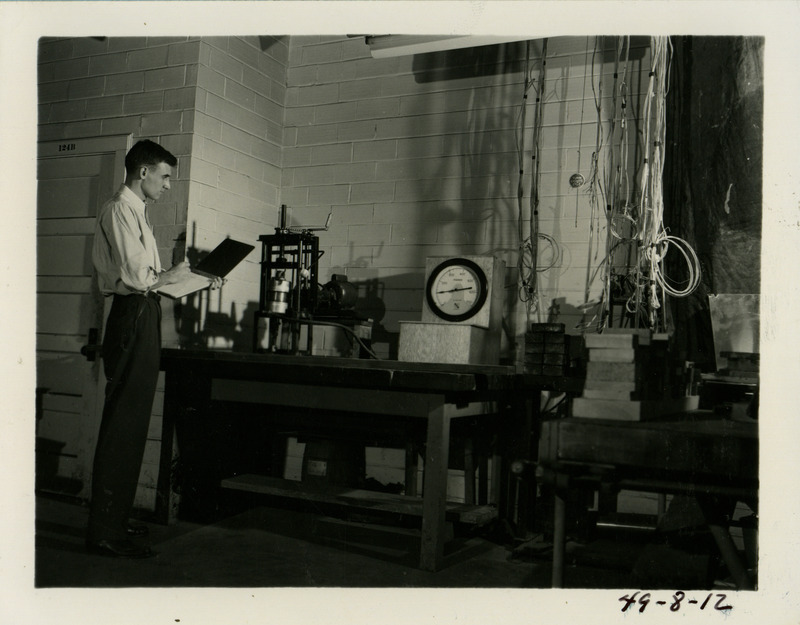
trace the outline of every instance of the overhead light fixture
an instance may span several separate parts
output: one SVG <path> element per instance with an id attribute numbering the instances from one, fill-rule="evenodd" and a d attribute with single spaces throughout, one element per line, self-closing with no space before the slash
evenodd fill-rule
<path id="1" fill-rule="evenodd" d="M 497 44 L 525 40 L 531 37 L 512 36 L 465 35 L 372 35 L 364 37 L 373 58 L 381 58 L 401 56 Z"/>

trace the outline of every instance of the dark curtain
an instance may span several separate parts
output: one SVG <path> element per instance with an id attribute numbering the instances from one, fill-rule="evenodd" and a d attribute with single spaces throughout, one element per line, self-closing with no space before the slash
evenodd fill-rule
<path id="1" fill-rule="evenodd" d="M 669 302 L 675 331 L 676 346 L 685 357 L 704 370 L 714 370 L 714 356 L 708 300 L 708 294 L 756 294 L 760 292 L 760 254 L 762 186 L 763 55 L 764 39 L 757 37 L 673 37 L 672 42 L 674 50 L 667 103 L 667 127 L 664 180 L 664 222 L 670 233 L 689 241 L 700 259 L 703 275 L 702 286 L 688 298 L 671 298 Z M 680 281 L 685 275 L 685 264 L 676 252 L 667 256 L 667 273 L 673 280 Z"/>

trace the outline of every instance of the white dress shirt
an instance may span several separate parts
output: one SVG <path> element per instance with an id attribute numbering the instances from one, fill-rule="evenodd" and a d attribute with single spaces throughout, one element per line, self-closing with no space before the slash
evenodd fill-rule
<path id="1" fill-rule="evenodd" d="M 123 184 L 115 195 L 103 205 L 98 216 L 93 249 L 93 263 L 98 275 L 99 290 L 105 295 L 115 293 L 126 295 L 133 293 L 146 293 L 157 282 L 161 267 L 155 239 L 145 214 L 145 203 L 129 188 Z"/>

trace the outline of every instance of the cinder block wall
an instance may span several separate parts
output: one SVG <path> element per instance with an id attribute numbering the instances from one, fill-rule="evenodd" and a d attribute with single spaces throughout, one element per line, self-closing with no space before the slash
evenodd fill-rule
<path id="1" fill-rule="evenodd" d="M 281 201 L 288 205 L 296 223 L 319 223 L 333 210 L 332 229 L 320 234 L 322 280 L 341 272 L 359 287 L 359 308 L 374 317 L 373 344 L 380 357 L 396 357 L 400 321 L 421 319 L 425 258 L 430 255 L 494 254 L 507 262 L 506 326 L 512 330 L 505 342 L 505 358 L 519 363 L 527 321 L 560 321 L 575 335 L 590 318 L 578 308 L 587 300 L 598 299 L 602 283 L 590 278 L 605 258 L 605 200 L 593 211 L 587 185 L 577 190 L 568 185 L 571 174 L 580 173 L 589 181 L 594 153 L 603 164 L 609 149 L 616 39 L 565 37 L 548 40 L 543 90 L 539 204 L 540 229 L 558 243 L 556 247 L 540 240 L 538 260 L 539 272 L 539 313 L 528 314 L 518 295 L 516 268 L 520 250 L 520 228 L 527 238 L 530 228 L 531 150 L 537 91 L 541 84 L 542 41 L 531 44 L 527 75 L 536 82 L 523 101 L 527 51 L 525 42 L 464 50 L 382 59 L 372 59 L 363 38 L 340 36 L 292 36 L 288 63 Z M 648 39 L 633 40 L 625 75 L 627 91 L 629 175 L 634 181 L 636 160 L 640 155 L 638 118 L 649 66 Z M 403 481 L 402 456 L 385 450 L 370 456 L 367 473 L 383 482 Z M 463 472 L 450 470 L 450 497 L 463 493 Z M 301 450 L 289 445 L 289 467 L 299 468 Z M 520 115 L 526 106 L 524 129 Z M 602 133 L 598 149 L 598 122 Z"/>
<path id="2" fill-rule="evenodd" d="M 334 217 L 330 231 L 320 235 L 322 273 L 344 273 L 360 287 L 360 307 L 374 316 L 376 348 L 381 357 L 395 357 L 400 320 L 420 320 L 426 255 L 495 254 L 507 263 L 507 326 L 513 330 L 506 344 L 506 358 L 519 359 L 514 347 L 526 328 L 526 308 L 517 297 L 516 269 L 520 242 L 519 229 L 527 236 L 531 182 L 531 149 L 536 91 L 539 87 L 542 41 L 532 44 L 528 75 L 537 82 L 529 92 L 524 131 L 520 131 L 526 54 L 525 42 L 446 52 L 373 60 L 362 37 L 292 36 L 289 58 L 281 196 L 299 222 L 321 221 L 332 208 Z M 557 240 L 557 248 L 542 240 L 539 244 L 538 264 L 540 284 L 539 314 L 532 313 L 530 321 L 563 321 L 572 333 L 585 318 L 577 307 L 599 296 L 601 281 L 589 279 L 605 256 L 605 220 L 602 206 L 593 213 L 587 185 L 577 191 L 568 185 L 571 174 L 580 172 L 589 180 L 593 153 L 598 152 L 596 98 L 602 98 L 601 128 L 606 141 L 609 135 L 615 39 L 561 37 L 548 41 L 544 87 L 539 218 L 542 232 Z M 632 45 L 627 72 L 630 167 L 637 152 L 637 118 L 649 65 L 646 38 Z M 522 198 L 517 198 L 522 163 Z M 601 144 L 600 163 L 609 146 Z M 522 224 L 519 220 L 519 202 L 523 207 Z"/>
<path id="3" fill-rule="evenodd" d="M 231 273 L 227 282 L 220 291 L 202 293 L 183 300 L 182 343 L 246 351 L 251 348 L 252 316 L 258 303 L 260 246 L 257 240 L 260 234 L 272 233 L 278 217 L 283 109 L 288 42 L 284 38 L 264 37 L 217 37 L 200 41 L 194 136 L 191 163 L 187 237 L 188 256 L 193 263 L 228 237 L 256 246 L 249 257 Z"/>
<path id="4" fill-rule="evenodd" d="M 171 189 L 149 214 L 163 264 L 166 268 L 183 258 L 189 191 L 189 174 L 195 113 L 195 98 L 200 41 L 186 37 L 88 38 L 44 38 L 40 41 L 38 66 L 39 141 L 131 134 L 133 144 L 142 137 L 158 141 L 178 158 L 177 172 L 171 182 Z M 175 340 L 174 316 L 170 302 L 164 301 L 164 331 L 166 342 Z"/>
<path id="5" fill-rule="evenodd" d="M 152 139 L 162 144 L 178 158 L 177 171 L 171 182 L 171 190 L 149 213 L 162 262 L 166 268 L 183 259 L 190 187 L 189 176 L 195 115 L 200 41 L 189 37 L 90 38 L 44 38 L 40 41 L 38 64 L 39 141 L 132 134 L 131 144 L 142 138 Z M 140 507 L 150 509 L 154 507 L 159 454 L 163 392 L 159 389 L 155 399 L 136 503 Z M 165 344 L 176 343 L 179 312 L 170 300 L 164 299 L 162 332 Z M 163 378 L 158 387 L 163 389 Z"/>
<path id="6" fill-rule="evenodd" d="M 518 148 L 526 44 L 521 43 L 386 59 L 372 59 L 363 38 L 302 36 L 287 40 L 267 37 L 42 39 L 39 69 L 40 140 L 129 133 L 158 140 L 180 158 L 172 191 L 153 213 L 154 228 L 165 265 L 182 256 L 185 235 L 190 253 L 203 254 L 227 235 L 254 242 L 259 234 L 272 232 L 280 203 L 288 204 L 291 224 L 321 224 L 331 209 L 334 214 L 332 229 L 321 234 L 320 280 L 342 272 L 360 287 L 359 307 L 376 319 L 375 343 L 381 356 L 394 356 L 400 320 L 420 319 L 424 258 L 433 254 L 495 253 L 514 269 L 518 259 L 519 232 L 528 233 L 527 210 L 530 194 L 530 154 L 535 89 L 529 92 L 521 157 Z M 597 136 L 596 95 L 607 112 L 611 91 L 615 40 L 565 37 L 550 40 L 545 75 L 539 211 L 542 231 L 558 241 L 558 249 L 539 244 L 539 267 L 554 266 L 540 273 L 540 315 L 566 322 L 571 331 L 582 318 L 576 307 L 598 295 L 599 282 L 586 283 L 603 259 L 605 228 L 602 217 L 593 221 L 589 195 L 568 185 L 569 176 L 578 171 L 588 178 Z M 193 330 L 204 331 L 203 342 L 216 347 L 237 347 L 257 297 L 256 252 L 219 293 L 192 306 L 213 316 L 192 317 Z M 631 168 L 640 154 L 636 121 L 649 65 L 646 39 L 632 45 L 627 76 Z M 517 300 L 516 277 L 512 268 L 507 279 L 509 325 L 519 337 L 525 328 L 525 308 Z M 541 41 L 531 46 L 529 76 L 540 80 Z M 165 323 L 165 344 L 179 343 L 174 322 Z M 608 138 L 609 116 L 604 113 L 601 132 Z M 522 162 L 522 199 L 516 198 Z"/>
<path id="7" fill-rule="evenodd" d="M 429 255 L 494 253 L 508 263 L 506 357 L 519 360 L 514 344 L 524 332 L 527 312 L 517 298 L 516 268 L 520 229 L 527 234 L 535 90 L 529 91 L 524 132 L 520 131 L 526 51 L 525 43 L 378 60 L 371 58 L 363 38 L 306 36 L 290 38 L 91 38 L 42 40 L 39 63 L 40 140 L 129 133 L 158 140 L 179 157 L 178 174 L 153 223 L 165 266 L 187 252 L 199 256 L 227 236 L 252 241 L 275 226 L 279 204 L 288 204 L 290 224 L 319 224 L 333 210 L 332 229 L 320 234 L 320 280 L 341 272 L 359 287 L 359 308 L 375 318 L 374 344 L 380 356 L 395 356 L 400 321 L 420 319 L 425 258 Z M 593 212 L 586 188 L 571 189 L 568 178 L 578 171 L 588 179 L 593 152 L 602 156 L 609 146 L 596 139 L 608 136 L 615 41 L 565 37 L 549 40 L 544 87 L 540 204 L 541 231 L 558 241 L 557 249 L 540 244 L 539 267 L 553 266 L 540 274 L 540 313 L 531 319 L 564 321 L 572 333 L 584 318 L 577 307 L 599 294 L 599 283 L 588 279 L 604 258 L 605 232 L 603 216 Z M 258 297 L 256 251 L 219 293 L 190 300 L 173 312 L 165 305 L 164 344 L 179 344 L 190 328 L 204 346 L 242 348 L 251 340 L 250 313 Z M 627 70 L 630 168 L 642 154 L 637 119 L 649 66 L 647 40 L 634 41 Z M 154 407 L 153 436 L 143 470 L 146 487 L 138 503 L 151 508 L 161 396 Z M 533 44 L 528 77 L 540 80 L 541 42 Z M 598 136 L 595 96 L 603 103 Z M 522 198 L 516 197 L 522 163 Z M 395 467 L 387 467 L 382 476 L 391 480 Z"/>
<path id="8" fill-rule="evenodd" d="M 522 339 L 528 320 L 565 322 L 569 333 L 580 334 L 580 325 L 591 320 L 578 307 L 600 295 L 601 282 L 590 278 L 605 258 L 605 201 L 593 211 L 587 185 L 577 190 L 568 185 L 571 174 L 580 173 L 589 181 L 594 154 L 602 167 L 610 147 L 616 39 L 564 37 L 549 40 L 546 57 L 540 40 L 532 44 L 529 57 L 525 42 L 465 50 L 383 59 L 372 59 L 363 38 L 340 36 L 291 37 L 287 86 L 281 197 L 298 223 L 320 222 L 333 210 L 332 228 L 320 235 L 322 281 L 333 273 L 343 273 L 359 287 L 359 309 L 374 316 L 373 346 L 381 357 L 396 357 L 400 321 L 421 319 L 425 258 L 430 255 L 496 254 L 509 268 L 506 283 L 506 326 L 512 330 L 504 342 L 506 359 L 521 362 Z M 526 238 L 530 231 L 531 151 L 537 91 L 541 88 L 543 98 L 539 198 L 540 229 L 557 243 L 539 242 L 539 273 L 539 308 L 528 313 L 525 304 L 519 300 L 516 269 L 520 253 L 520 230 Z M 628 123 L 629 176 L 634 180 L 636 159 L 641 157 L 638 117 L 649 68 L 648 39 L 634 40 L 625 69 Z M 393 450 L 370 450 L 367 475 L 386 483 L 403 481 L 403 456 Z M 463 491 L 463 471 L 449 471 L 449 497 L 458 499 Z M 287 473 L 298 473 L 303 449 L 290 443 Z M 523 100 L 527 57 L 528 77 L 536 81 Z"/>

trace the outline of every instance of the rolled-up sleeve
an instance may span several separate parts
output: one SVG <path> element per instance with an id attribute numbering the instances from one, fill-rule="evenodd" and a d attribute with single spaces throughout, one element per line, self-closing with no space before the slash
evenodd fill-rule
<path id="1" fill-rule="evenodd" d="M 119 203 L 111 207 L 106 216 L 106 222 L 103 226 L 110 245 L 113 262 L 119 268 L 120 278 L 125 286 L 133 291 L 143 292 L 151 288 L 158 281 L 158 273 L 152 262 L 152 255 L 148 253 L 141 238 L 142 232 L 134 211 L 127 205 Z"/>

